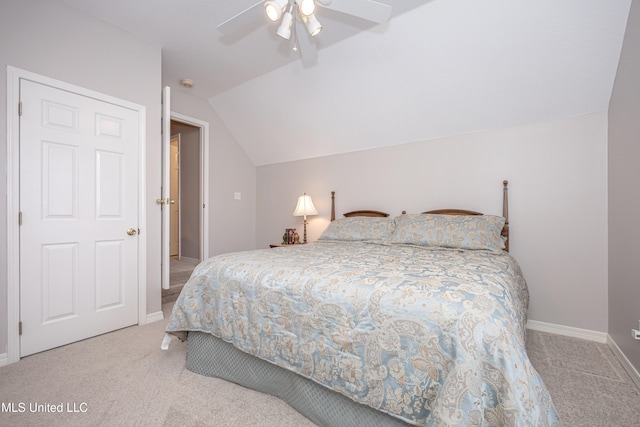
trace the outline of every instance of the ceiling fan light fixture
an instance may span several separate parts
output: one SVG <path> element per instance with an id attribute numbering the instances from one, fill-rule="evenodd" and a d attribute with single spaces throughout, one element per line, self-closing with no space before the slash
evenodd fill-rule
<path id="1" fill-rule="evenodd" d="M 312 15 L 315 11 L 316 7 L 315 0 L 301 0 L 299 3 L 299 11 L 302 16 L 308 16 Z"/>
<path id="2" fill-rule="evenodd" d="M 287 11 L 282 18 L 282 21 L 276 33 L 279 36 L 289 41 L 291 34 L 291 29 L 293 20 L 293 16 L 291 12 Z"/>
<path id="3" fill-rule="evenodd" d="M 264 5 L 266 14 L 269 20 L 276 22 L 280 19 L 288 3 L 288 0 L 270 0 L 266 1 Z"/>
<path id="4" fill-rule="evenodd" d="M 320 33 L 323 27 L 322 26 L 314 14 L 310 14 L 312 15 L 302 17 L 304 23 L 310 36 L 313 37 Z"/>

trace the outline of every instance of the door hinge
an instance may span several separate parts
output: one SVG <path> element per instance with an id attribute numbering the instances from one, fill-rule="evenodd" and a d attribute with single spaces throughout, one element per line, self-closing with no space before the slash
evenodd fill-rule
<path id="1" fill-rule="evenodd" d="M 21 320 L 19 323 L 19 335 L 22 335 L 23 329 L 23 324 Z"/>
<path id="2" fill-rule="evenodd" d="M 18 107 L 18 112 L 19 116 L 22 116 L 23 108 L 22 102 L 20 100 Z"/>
<path id="3" fill-rule="evenodd" d="M 21 226 L 23 221 L 22 216 L 22 212 L 19 212 L 18 218 L 19 226 Z"/>

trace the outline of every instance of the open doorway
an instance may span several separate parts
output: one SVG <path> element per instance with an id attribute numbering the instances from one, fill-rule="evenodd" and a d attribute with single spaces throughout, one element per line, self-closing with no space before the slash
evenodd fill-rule
<path id="1" fill-rule="evenodd" d="M 172 119 L 170 129 L 171 134 L 170 151 L 170 201 L 169 208 L 170 216 L 169 220 L 170 224 L 170 269 L 169 273 L 170 287 L 162 290 L 162 304 L 175 301 L 196 265 L 203 259 L 203 249 L 202 210 L 204 206 L 201 200 L 203 194 L 201 173 L 202 157 L 201 149 L 202 133 L 203 128 Z"/>

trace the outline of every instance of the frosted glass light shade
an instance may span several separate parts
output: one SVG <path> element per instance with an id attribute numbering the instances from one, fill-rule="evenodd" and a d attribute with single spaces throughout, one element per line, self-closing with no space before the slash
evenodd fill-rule
<path id="1" fill-rule="evenodd" d="M 293 216 L 317 215 L 318 213 L 314 205 L 310 196 L 305 194 L 299 197 L 298 200 L 297 205 L 293 213 Z"/>

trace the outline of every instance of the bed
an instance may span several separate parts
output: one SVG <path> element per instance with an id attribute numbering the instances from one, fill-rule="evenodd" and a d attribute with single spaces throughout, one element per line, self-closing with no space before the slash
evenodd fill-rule
<path id="1" fill-rule="evenodd" d="M 202 374 L 221 378 L 280 397 L 319 426 L 381 426 L 404 425 L 437 426 L 561 426 L 548 391 L 526 355 L 525 329 L 529 290 L 516 260 L 508 253 L 509 235 L 507 181 L 503 186 L 503 216 L 484 215 L 474 211 L 453 209 L 408 213 L 393 217 L 383 212 L 368 210 L 351 212 L 335 220 L 335 192 L 332 196 L 331 223 L 315 243 L 218 255 L 197 266 L 175 304 L 165 331 L 187 341 L 187 369 Z"/>

